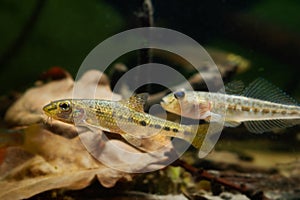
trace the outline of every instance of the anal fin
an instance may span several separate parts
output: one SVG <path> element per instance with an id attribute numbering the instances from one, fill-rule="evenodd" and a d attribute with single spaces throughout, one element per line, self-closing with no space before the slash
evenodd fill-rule
<path id="1" fill-rule="evenodd" d="M 300 124 L 300 119 L 293 120 L 291 119 L 286 119 L 282 120 L 273 120 L 255 121 L 248 121 L 244 122 L 244 124 L 247 129 L 248 130 L 253 133 L 261 133 L 265 132 L 272 131 L 275 129 L 281 129 L 293 126 L 299 124 Z"/>

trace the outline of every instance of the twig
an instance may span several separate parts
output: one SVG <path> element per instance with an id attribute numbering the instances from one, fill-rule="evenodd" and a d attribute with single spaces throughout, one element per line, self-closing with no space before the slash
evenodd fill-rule
<path id="1" fill-rule="evenodd" d="M 153 8 L 151 0 L 144 0 L 142 8 L 142 10 L 138 16 L 140 22 L 140 26 L 143 27 L 153 27 L 154 25 L 153 12 Z M 139 64 L 152 63 L 152 58 L 153 60 L 152 54 L 153 56 L 151 49 L 147 48 L 148 49 L 140 49 L 139 54 Z"/>
<path id="2" fill-rule="evenodd" d="M 231 189 L 238 191 L 253 200 L 269 200 L 263 193 L 262 191 L 254 191 L 251 189 L 247 188 L 244 184 L 238 185 L 228 181 L 225 179 L 216 177 L 213 175 L 202 169 L 198 169 L 181 160 L 177 160 L 171 165 L 175 166 L 179 166 L 183 168 L 187 171 L 189 172 L 198 180 L 202 179 L 207 180 L 211 182 L 216 183 Z"/>
<path id="3" fill-rule="evenodd" d="M 150 27 L 154 26 L 153 11 L 154 13 L 153 8 L 151 0 L 144 0 L 141 11 L 137 13 L 137 17 L 139 18 L 140 26 L 143 27 Z"/>
<path id="4" fill-rule="evenodd" d="M 18 36 L 1 56 L 0 59 L 0 67 L 3 67 L 7 65 L 13 57 L 17 55 L 22 47 L 25 43 L 27 39 L 32 31 L 34 26 L 37 24 L 38 18 L 45 4 L 46 0 L 37 0 L 35 7 L 32 12 L 31 15 L 20 32 L 19 36 Z"/>
<path id="5" fill-rule="evenodd" d="M 154 25 L 153 12 L 153 8 L 151 0 L 144 0 L 143 3 L 141 11 L 136 14 L 139 22 L 139 26 L 142 27 L 153 27 Z M 152 63 L 153 59 L 153 54 L 151 49 L 149 48 L 145 48 L 147 49 L 140 49 L 138 54 L 138 65 L 140 65 L 148 63 Z M 147 88 L 141 88 L 138 90 L 137 91 L 138 93 L 143 92 L 149 92 L 150 90 L 151 89 L 149 84 L 145 87 Z M 147 72 L 143 72 L 139 78 L 143 77 L 144 78 L 146 77 L 144 76 L 150 73 L 146 71 Z M 150 35 L 147 36 L 150 37 Z"/>

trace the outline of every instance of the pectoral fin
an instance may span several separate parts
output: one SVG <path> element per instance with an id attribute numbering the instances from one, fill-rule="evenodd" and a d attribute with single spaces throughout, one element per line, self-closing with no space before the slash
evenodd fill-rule
<path id="1" fill-rule="evenodd" d="M 138 148 L 141 147 L 142 143 L 142 140 L 139 138 L 133 136 L 129 134 L 123 134 L 122 137 L 128 142 L 134 146 Z"/>
<path id="2" fill-rule="evenodd" d="M 224 119 L 222 115 L 218 114 L 216 114 L 212 112 L 207 111 L 207 112 L 202 115 L 201 118 L 202 119 L 203 119 L 208 122 L 213 122 L 220 123 L 224 121 Z"/>
<path id="3" fill-rule="evenodd" d="M 147 152 L 156 151 L 162 148 L 171 144 L 170 138 L 164 135 L 158 134 L 150 137 L 144 138 L 140 138 L 127 134 L 123 134 L 122 136 L 127 142 L 131 144 L 135 147 L 143 151 Z"/>
<path id="4" fill-rule="evenodd" d="M 225 121 L 224 124 L 225 127 L 236 127 L 240 125 L 241 123 L 242 122 L 232 121 Z"/>
<path id="5" fill-rule="evenodd" d="M 206 121 L 212 122 L 216 122 L 219 123 L 225 120 L 224 119 L 222 116 L 223 115 L 217 114 L 210 112 L 210 118 L 209 116 L 208 121 L 206 118 Z"/>
<path id="6" fill-rule="evenodd" d="M 107 128 L 103 127 L 98 123 L 94 122 L 96 121 L 88 120 L 89 119 L 85 120 L 80 124 L 77 125 L 88 127 L 86 128 L 88 128 L 92 130 L 97 129 L 99 129 L 103 131 L 110 132 L 111 132 L 111 130 Z"/>

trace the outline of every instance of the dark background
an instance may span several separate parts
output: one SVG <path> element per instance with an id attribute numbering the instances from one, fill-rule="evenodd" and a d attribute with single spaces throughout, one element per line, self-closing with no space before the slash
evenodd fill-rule
<path id="1" fill-rule="evenodd" d="M 53 66 L 60 66 L 66 69 L 74 76 L 86 55 L 97 45 L 108 37 L 125 30 L 140 26 L 136 14 L 141 8 L 142 0 L 119 1 L 115 0 L 91 0 L 87 1 L 55 0 L 28 0 L 24 1 L 10 0 L 0 0 L 0 94 L 4 95 L 14 90 L 21 91 L 31 86 L 41 73 Z M 262 77 L 272 82 L 296 98 L 300 96 L 299 87 L 299 72 L 300 42 L 298 37 L 300 30 L 300 2 L 295 0 L 280 1 L 276 0 L 254 0 L 250 1 L 238 0 L 190 0 L 186 1 L 162 0 L 153 0 L 155 26 L 163 27 L 177 30 L 195 39 L 202 45 L 222 49 L 242 56 L 250 60 L 252 64 L 251 69 L 237 77 L 245 81 L 250 81 L 258 77 Z"/>

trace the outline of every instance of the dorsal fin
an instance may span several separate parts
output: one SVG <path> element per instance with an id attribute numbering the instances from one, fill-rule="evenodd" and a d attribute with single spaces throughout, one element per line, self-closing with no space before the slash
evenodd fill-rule
<path id="1" fill-rule="evenodd" d="M 122 101 L 124 104 L 130 108 L 135 110 L 139 112 L 144 112 L 144 106 L 147 100 L 149 95 L 147 94 L 149 93 L 141 93 L 139 94 L 135 94 L 128 99 L 124 101 Z"/>
<path id="2" fill-rule="evenodd" d="M 293 105 L 299 105 L 295 100 L 290 97 L 281 90 L 275 86 L 268 82 L 262 78 L 258 78 L 251 83 L 249 85 L 243 92 L 241 95 L 262 100 L 269 101 L 276 103 L 286 104 Z"/>
<path id="3" fill-rule="evenodd" d="M 244 84 L 241 80 L 235 80 L 231 82 L 230 82 L 225 85 L 225 90 L 226 94 L 233 95 L 240 95 L 243 91 L 245 89 Z"/>

